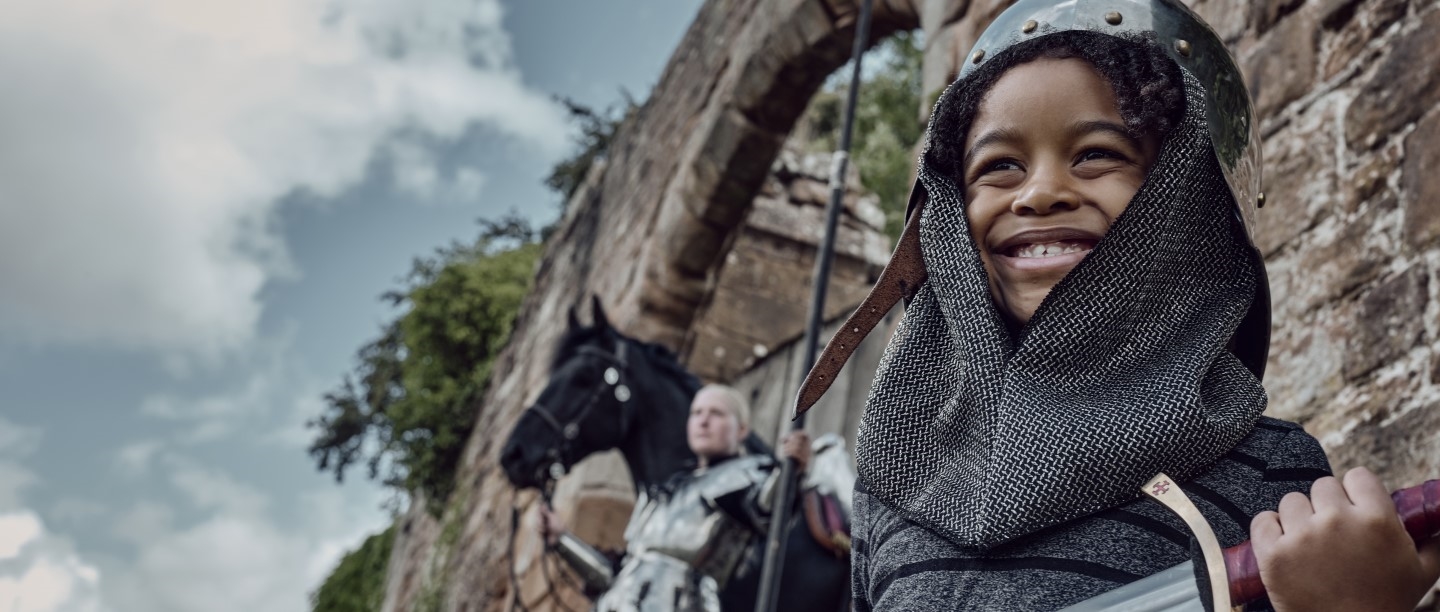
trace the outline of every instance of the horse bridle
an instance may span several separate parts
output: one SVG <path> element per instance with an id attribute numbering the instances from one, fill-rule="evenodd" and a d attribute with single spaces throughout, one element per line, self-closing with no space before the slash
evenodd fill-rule
<path id="1" fill-rule="evenodd" d="M 615 353 L 610 353 L 593 346 L 584 346 L 578 349 L 578 354 L 596 357 L 609 364 L 604 371 L 601 380 L 594 388 L 583 406 L 570 421 L 562 423 L 547 406 L 537 401 L 531 408 L 542 420 L 559 434 L 560 443 L 546 450 L 546 456 L 553 460 L 549 467 L 551 482 L 558 480 L 565 474 L 564 458 L 568 456 L 572 442 L 578 437 L 580 423 L 585 420 L 607 390 L 611 392 L 616 401 L 623 404 L 632 398 L 630 387 L 624 381 L 629 375 L 626 355 L 627 345 L 623 340 L 617 339 Z M 622 418 L 620 422 L 621 440 L 628 435 L 629 421 Z"/>

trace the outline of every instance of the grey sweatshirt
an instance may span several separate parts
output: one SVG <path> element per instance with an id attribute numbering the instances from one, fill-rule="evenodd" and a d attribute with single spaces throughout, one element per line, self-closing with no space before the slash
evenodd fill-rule
<path id="1" fill-rule="evenodd" d="M 856 610 L 1056 610 L 1192 559 L 1190 536 L 1185 524 L 1154 500 L 1141 499 L 1011 541 L 987 551 L 967 550 L 904 518 L 868 493 L 863 482 L 857 482 L 854 500 L 852 582 Z M 1212 526 L 1223 547 L 1247 540 L 1251 517 L 1263 511 L 1274 510 L 1286 492 L 1308 492 L 1311 482 L 1332 472 L 1320 444 L 1297 425 L 1263 416 L 1249 435 L 1196 478 L 1181 483 Z"/>

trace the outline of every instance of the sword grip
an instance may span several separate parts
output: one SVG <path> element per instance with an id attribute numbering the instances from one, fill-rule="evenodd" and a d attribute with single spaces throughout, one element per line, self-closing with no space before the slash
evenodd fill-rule
<path id="1" fill-rule="evenodd" d="M 1417 544 L 1440 534 L 1440 480 L 1431 480 L 1422 484 L 1393 492 L 1391 496 L 1398 515 L 1408 534 Z M 1223 554 L 1230 589 L 1232 605 L 1239 606 L 1260 599 L 1266 595 L 1265 588 L 1261 581 L 1258 564 L 1248 540 L 1238 545 L 1225 549 Z"/>

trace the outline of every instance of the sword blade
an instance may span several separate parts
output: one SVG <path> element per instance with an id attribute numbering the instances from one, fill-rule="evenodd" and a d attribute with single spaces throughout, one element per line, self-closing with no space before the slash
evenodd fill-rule
<path id="1" fill-rule="evenodd" d="M 1060 612 L 1203 612 L 1204 607 L 1200 598 L 1192 562 L 1186 562 L 1166 570 L 1066 608 Z"/>

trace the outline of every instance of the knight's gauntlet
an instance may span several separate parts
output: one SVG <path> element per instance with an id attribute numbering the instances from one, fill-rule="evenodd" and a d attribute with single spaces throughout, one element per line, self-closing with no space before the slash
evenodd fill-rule
<path id="1" fill-rule="evenodd" d="M 781 466 L 777 466 L 768 473 L 758 488 L 755 495 L 755 504 L 763 515 L 767 516 L 772 513 L 774 506 L 774 500 L 778 493 L 779 483 L 782 473 Z"/>
<path id="2" fill-rule="evenodd" d="M 614 578 L 614 569 L 612 563 L 603 553 L 567 532 L 560 535 L 555 549 L 563 560 L 577 572 L 585 584 L 587 592 L 602 592 L 608 589 Z"/>

